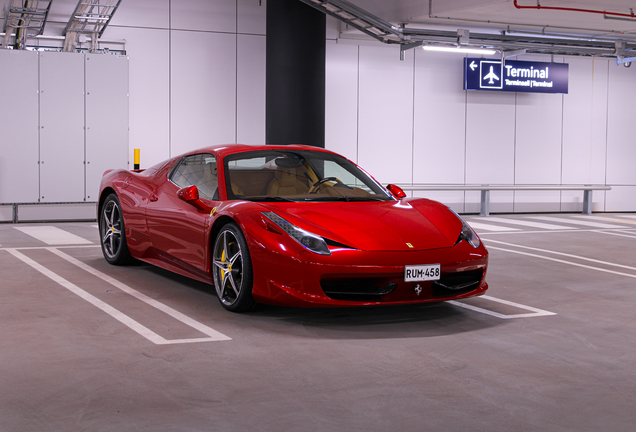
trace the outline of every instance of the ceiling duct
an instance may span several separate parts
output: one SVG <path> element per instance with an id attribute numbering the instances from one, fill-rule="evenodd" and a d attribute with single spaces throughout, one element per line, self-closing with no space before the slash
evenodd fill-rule
<path id="1" fill-rule="evenodd" d="M 392 24 L 345 0 L 299 0 L 384 43 L 401 45 L 401 51 L 431 43 L 480 48 L 488 48 L 500 51 L 504 57 L 510 51 L 524 50 L 528 53 L 560 55 L 616 57 L 616 44 L 621 38 L 585 36 L 570 37 L 566 36 L 525 33 L 512 34 L 505 30 L 495 33 L 480 33 L 460 34 L 456 31 L 436 30 L 428 28 L 418 28 L 404 24 Z M 625 56 L 636 56 L 636 42 L 624 39 Z M 610 13 L 605 14 L 632 16 L 627 14 Z"/>

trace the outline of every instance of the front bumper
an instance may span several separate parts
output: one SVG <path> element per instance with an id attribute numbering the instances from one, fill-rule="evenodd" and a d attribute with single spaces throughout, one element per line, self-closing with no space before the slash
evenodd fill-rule
<path id="1" fill-rule="evenodd" d="M 474 249 L 464 241 L 450 248 L 421 251 L 361 251 L 334 247 L 330 256 L 317 255 L 291 244 L 284 244 L 279 240 L 273 243 L 251 242 L 250 247 L 254 272 L 253 296 L 257 302 L 299 307 L 353 306 L 434 302 L 471 297 L 483 294 L 488 288 L 485 278 L 489 255 L 484 247 Z M 406 265 L 441 264 L 441 279 L 439 283 L 430 281 L 418 282 L 404 282 L 404 270 Z"/>

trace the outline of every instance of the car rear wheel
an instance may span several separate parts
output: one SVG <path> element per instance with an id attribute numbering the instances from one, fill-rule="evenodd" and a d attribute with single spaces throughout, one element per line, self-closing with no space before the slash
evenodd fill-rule
<path id="1" fill-rule="evenodd" d="M 251 259 L 245 238 L 239 227 L 233 223 L 229 223 L 222 228 L 216 238 L 213 250 L 212 263 L 212 271 L 217 295 L 224 308 L 233 312 L 244 312 L 254 309 L 257 305 L 252 296 L 252 285 L 253 279 Z"/>
<path id="2" fill-rule="evenodd" d="M 105 258 L 110 264 L 119 265 L 128 263 L 131 259 L 126 241 L 124 220 L 121 211 L 121 206 L 117 195 L 113 193 L 108 196 L 105 201 L 100 212 L 99 225 L 100 239 L 102 251 Z"/>

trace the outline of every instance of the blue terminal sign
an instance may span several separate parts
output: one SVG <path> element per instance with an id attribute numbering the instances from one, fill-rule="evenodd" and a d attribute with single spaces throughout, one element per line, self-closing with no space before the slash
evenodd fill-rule
<path id="1" fill-rule="evenodd" d="M 568 94 L 568 64 L 561 63 L 519 61 L 508 60 L 504 62 L 495 59 L 473 58 L 464 58 L 464 90 L 471 90 L 549 93 Z"/>

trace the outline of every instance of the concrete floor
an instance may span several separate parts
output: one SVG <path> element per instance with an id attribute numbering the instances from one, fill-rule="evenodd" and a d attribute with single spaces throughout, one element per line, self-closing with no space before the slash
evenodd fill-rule
<path id="1" fill-rule="evenodd" d="M 101 255 L 95 223 L 0 224 L 0 431 L 398 431 L 629 431 L 636 422 L 636 254 L 636 216 L 627 214 L 567 215 L 501 215 L 493 219 L 470 217 L 490 252 L 489 297 L 429 306 L 312 310 L 266 306 L 253 313 L 237 315 L 223 310 L 210 287 L 149 266 L 114 267 L 107 264 Z M 58 227 L 62 235 L 44 242 L 41 234 L 51 230 L 29 231 L 30 227 Z M 530 219 L 537 216 L 555 217 L 558 221 Z"/>

